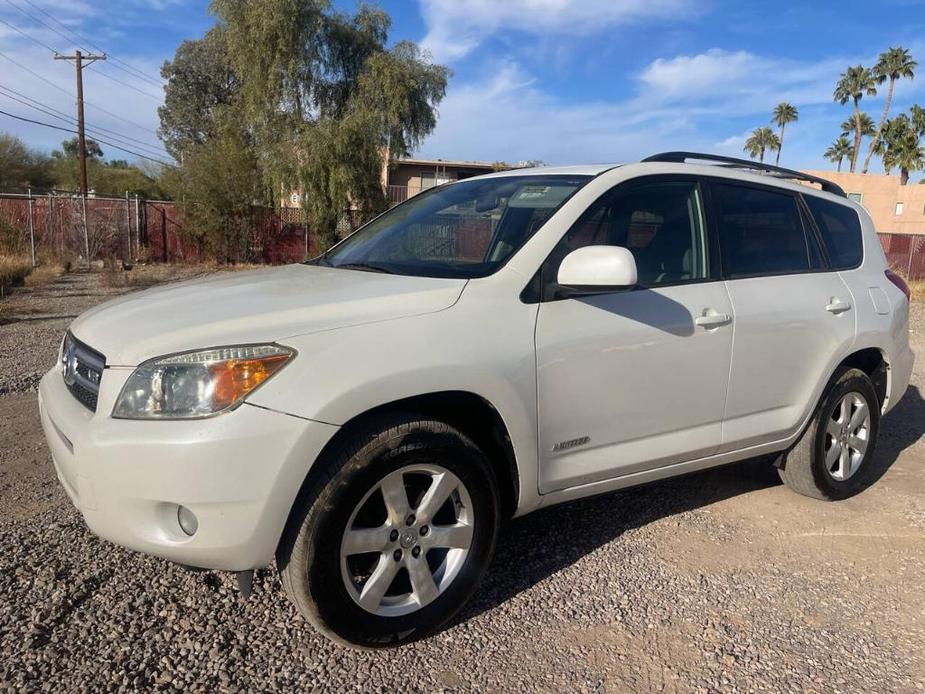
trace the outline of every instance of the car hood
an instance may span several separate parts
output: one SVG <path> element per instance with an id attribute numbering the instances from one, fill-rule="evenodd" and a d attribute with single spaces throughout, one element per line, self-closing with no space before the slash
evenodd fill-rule
<path id="1" fill-rule="evenodd" d="M 135 366 L 150 358 L 176 352 L 224 345 L 279 341 L 291 336 L 439 311 L 454 305 L 467 282 L 463 280 L 404 276 L 299 264 L 253 271 L 229 273 L 136 292 L 102 304 L 76 318 L 70 329 L 77 338 L 103 354 L 109 366 Z"/>

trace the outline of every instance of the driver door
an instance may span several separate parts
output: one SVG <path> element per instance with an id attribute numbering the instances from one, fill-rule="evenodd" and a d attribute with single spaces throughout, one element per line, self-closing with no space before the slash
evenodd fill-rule
<path id="1" fill-rule="evenodd" d="M 711 455 L 720 448 L 732 344 L 732 307 L 724 284 L 719 278 L 718 255 L 706 232 L 701 184 L 693 177 L 654 176 L 618 186 L 592 205 L 560 242 L 542 269 L 544 289 L 535 332 L 537 372 L 541 494 Z M 585 245 L 615 245 L 628 247 L 637 262 L 639 288 L 580 298 L 558 298 L 554 279 L 562 259 L 571 251 Z"/>

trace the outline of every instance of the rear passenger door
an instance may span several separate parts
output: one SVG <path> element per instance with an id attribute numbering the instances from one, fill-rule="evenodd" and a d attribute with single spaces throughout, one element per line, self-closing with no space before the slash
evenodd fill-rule
<path id="1" fill-rule="evenodd" d="M 721 451 L 727 451 L 786 438 L 799 426 L 811 407 L 819 380 L 826 377 L 834 362 L 849 348 L 855 336 L 854 300 L 838 273 L 830 267 L 800 195 L 783 189 L 715 180 L 711 183 L 712 210 L 720 241 L 724 275 L 735 318 L 734 343 Z"/>

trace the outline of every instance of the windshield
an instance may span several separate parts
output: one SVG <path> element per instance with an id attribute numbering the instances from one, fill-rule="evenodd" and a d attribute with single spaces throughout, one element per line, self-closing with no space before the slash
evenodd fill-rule
<path id="1" fill-rule="evenodd" d="M 455 278 L 474 278 L 494 273 L 578 189 L 589 180 L 589 176 L 539 175 L 508 176 L 466 181 L 437 187 L 420 194 L 377 218 L 337 245 L 316 261 L 325 265 L 399 274 Z"/>

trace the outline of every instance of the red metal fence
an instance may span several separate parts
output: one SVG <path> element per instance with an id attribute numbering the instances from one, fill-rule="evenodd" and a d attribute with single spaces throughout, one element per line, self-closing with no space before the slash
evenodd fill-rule
<path id="1" fill-rule="evenodd" d="M 925 235 L 893 233 L 881 233 L 879 238 L 889 263 L 896 270 L 909 279 L 920 279 L 925 278 Z"/>
<path id="2" fill-rule="evenodd" d="M 163 262 L 196 262 L 206 259 L 205 249 L 195 241 L 197 235 L 184 228 L 184 221 L 180 209 L 172 202 L 125 198 L 80 197 L 69 193 L 27 194 L 0 194 L 0 250 L 26 255 L 34 254 L 38 260 L 49 258 L 91 260 L 114 258 L 129 260 L 143 258 Z M 247 220 L 239 220 L 239 227 L 245 229 L 232 247 L 223 249 L 221 260 L 275 264 L 299 261 L 318 254 L 318 238 L 307 226 L 303 210 L 292 208 L 252 208 Z M 340 233 L 346 233 L 355 228 L 358 220 L 346 213 Z"/>
<path id="3" fill-rule="evenodd" d="M 72 193 L 51 193 L 37 195 L 0 193 L 0 250 L 29 256 L 33 251 L 38 261 L 48 258 L 68 259 L 141 258 L 163 262 L 196 262 L 206 259 L 204 250 L 194 242 L 196 235 L 186 230 L 179 208 L 170 201 L 148 201 L 137 198 L 81 198 Z M 219 260 L 276 264 L 300 261 L 318 254 L 318 237 L 307 227 L 303 210 L 296 208 L 254 208 L 244 226 L 248 232 Z M 911 279 L 925 278 L 925 235 L 885 233 L 879 235 L 882 246 L 892 267 Z M 359 220 L 346 212 L 339 232 L 343 235 L 355 228 Z"/>

